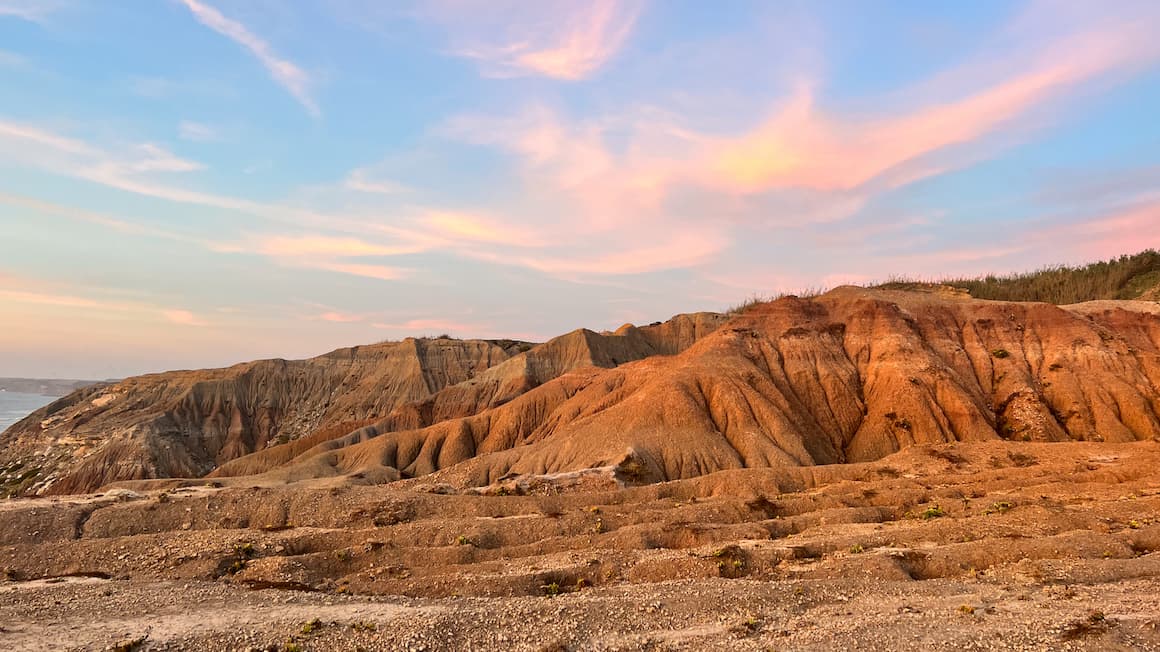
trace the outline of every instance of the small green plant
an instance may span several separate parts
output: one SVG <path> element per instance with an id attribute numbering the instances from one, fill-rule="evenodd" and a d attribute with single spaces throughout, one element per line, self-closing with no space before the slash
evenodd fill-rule
<path id="1" fill-rule="evenodd" d="M 552 598 L 558 596 L 560 592 L 560 585 L 556 582 L 552 582 L 541 586 L 541 588 L 544 592 L 547 597 Z"/>
<path id="2" fill-rule="evenodd" d="M 471 540 L 467 536 L 463 535 L 459 535 L 454 542 L 458 545 L 467 545 L 471 544 Z"/>
<path id="3" fill-rule="evenodd" d="M 351 628 L 360 632 L 373 632 L 377 630 L 377 626 L 375 623 L 368 621 L 358 621 L 351 624 Z"/>
<path id="4" fill-rule="evenodd" d="M 1141 525 L 1139 521 L 1133 519 L 1127 522 L 1127 527 L 1131 529 L 1140 529 Z"/>
<path id="5" fill-rule="evenodd" d="M 302 647 L 298 644 L 294 642 L 287 642 L 283 647 L 283 652 L 302 652 Z"/>
<path id="6" fill-rule="evenodd" d="M 738 636 L 749 636 L 757 633 L 760 629 L 760 623 L 755 616 L 750 615 L 744 620 L 730 627 L 730 632 Z"/>
<path id="7" fill-rule="evenodd" d="M 976 610 L 974 606 L 966 604 L 963 604 L 958 607 L 959 612 L 965 615 L 973 615 Z"/>
<path id="8" fill-rule="evenodd" d="M 994 503 L 983 512 L 987 515 L 996 514 L 1003 514 L 1011 510 L 1013 507 L 1012 503 L 1004 501 Z"/>
<path id="9" fill-rule="evenodd" d="M 929 507 L 919 513 L 919 517 L 923 520 L 928 520 L 942 517 L 946 515 L 945 511 L 937 504 Z"/>
<path id="10" fill-rule="evenodd" d="M 323 625 L 319 618 L 315 618 L 303 624 L 301 628 L 301 634 L 308 635 L 314 633 L 321 629 Z"/>
<path id="11" fill-rule="evenodd" d="M 853 544 L 849 549 L 850 554 L 859 554 L 864 552 L 865 548 L 860 544 Z"/>

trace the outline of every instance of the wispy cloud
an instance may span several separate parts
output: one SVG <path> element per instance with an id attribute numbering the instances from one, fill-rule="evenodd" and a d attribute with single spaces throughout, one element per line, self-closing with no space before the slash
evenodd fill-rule
<path id="1" fill-rule="evenodd" d="M 409 320 L 399 323 L 374 322 L 370 325 L 376 329 L 394 331 L 406 335 L 422 335 L 436 333 L 480 334 L 490 330 L 489 325 L 474 323 L 463 322 L 447 319 L 427 318 Z"/>
<path id="2" fill-rule="evenodd" d="M 355 314 L 338 312 L 336 311 L 329 311 L 316 316 L 320 320 L 335 323 L 351 323 L 360 322 L 364 320 L 363 316 Z"/>
<path id="3" fill-rule="evenodd" d="M 200 318 L 190 311 L 182 309 L 170 309 L 162 311 L 162 315 L 170 322 L 175 324 L 187 326 L 205 326 L 209 323 Z"/>
<path id="4" fill-rule="evenodd" d="M 591 76 L 610 61 L 623 46 L 632 32 L 642 7 L 642 0 L 593 0 L 581 3 L 557 0 L 545 0 L 533 3 L 514 1 L 444 0 L 427 5 L 421 15 L 440 23 L 448 32 L 453 54 L 479 61 L 483 74 L 498 77 L 536 75 L 565 80 L 579 80 Z"/>
<path id="5" fill-rule="evenodd" d="M 365 193 L 388 195 L 393 195 L 409 191 L 408 187 L 390 179 L 376 178 L 371 171 L 365 168 L 357 168 L 349 173 L 342 186 L 349 190 Z"/>
<path id="6" fill-rule="evenodd" d="M 277 55 L 266 41 L 256 35 L 245 25 L 235 20 L 228 18 L 215 8 L 198 0 L 181 0 L 199 22 L 247 49 L 266 69 L 274 81 L 284 88 L 314 117 L 322 114 L 311 94 L 312 79 L 303 69 L 296 64 Z"/>
<path id="7" fill-rule="evenodd" d="M 320 270 L 387 281 L 399 280 L 412 274 L 410 269 L 368 261 L 367 258 L 380 258 L 417 253 L 425 249 L 419 245 L 385 245 L 353 237 L 314 234 L 308 235 L 284 235 L 274 234 L 247 238 L 236 242 L 222 242 L 212 245 L 213 250 L 224 253 L 251 253 L 268 257 L 285 266 Z"/>
<path id="8" fill-rule="evenodd" d="M 25 66 L 27 64 L 27 60 L 24 56 L 5 50 L 0 50 L 0 67 L 13 68 L 17 68 Z"/>
<path id="9" fill-rule="evenodd" d="M 181 139 L 194 142 L 210 142 L 220 140 L 220 135 L 217 129 L 209 125 L 197 122 L 186 120 L 182 120 L 178 126 L 178 134 Z"/>
<path id="10" fill-rule="evenodd" d="M 0 297 L 9 302 L 73 310 L 81 314 L 131 315 L 136 319 L 158 321 L 158 317 L 169 323 L 190 326 L 207 326 L 207 322 L 188 310 L 163 307 L 146 301 L 128 301 L 121 298 L 110 298 L 105 295 L 118 293 L 107 289 L 95 289 L 49 282 L 33 278 L 11 277 L 0 275 Z"/>
<path id="11" fill-rule="evenodd" d="M 61 3 L 53 0 L 0 0 L 0 17 L 9 16 L 33 22 L 41 22 L 50 14 L 60 9 Z"/>

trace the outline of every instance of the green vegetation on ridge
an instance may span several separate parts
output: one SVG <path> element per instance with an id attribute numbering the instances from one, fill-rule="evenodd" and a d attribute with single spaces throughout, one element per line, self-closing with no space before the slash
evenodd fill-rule
<path id="1" fill-rule="evenodd" d="M 1146 298 L 1160 300 L 1156 294 L 1160 287 L 1160 252 L 1150 249 L 1139 253 L 1081 266 L 1054 266 L 1031 272 L 1002 276 L 990 275 L 978 278 L 944 279 L 937 283 L 967 290 L 974 298 L 1009 301 L 1034 301 L 1058 304 L 1068 304 L 1094 300 Z M 895 280 L 877 287 L 888 289 L 906 289 L 912 282 Z"/>

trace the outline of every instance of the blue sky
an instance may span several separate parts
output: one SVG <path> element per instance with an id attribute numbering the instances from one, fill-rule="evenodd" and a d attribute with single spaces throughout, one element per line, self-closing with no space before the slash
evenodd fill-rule
<path id="1" fill-rule="evenodd" d="M 599 330 L 668 318 L 677 312 L 723 309 L 752 295 L 883 279 L 1011 271 L 1096 259 L 1160 246 L 1160 7 L 1154 2 L 787 2 L 436 0 L 429 2 L 221 0 L 0 0 L 0 376 L 102 377 L 225 364 L 260 357 L 303 357 L 346 345 L 424 335 L 542 339 L 582 326 Z"/>

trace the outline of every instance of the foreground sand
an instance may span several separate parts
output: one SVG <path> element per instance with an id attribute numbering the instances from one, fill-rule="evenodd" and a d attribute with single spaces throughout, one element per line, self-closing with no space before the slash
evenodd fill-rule
<path id="1" fill-rule="evenodd" d="M 339 483 L 215 488 L 204 486 L 1 503 L 0 522 L 0 650 L 106 649 L 121 642 L 152 650 L 348 650 L 991 649 L 1160 650 L 1160 443 L 992 443 L 912 448 L 874 463 L 798 469 L 740 470 L 658 485 L 617 489 L 612 477 L 542 478 L 490 487 L 485 493 L 509 493 L 520 485 L 533 495 L 439 494 L 447 488 L 415 482 L 381 486 L 350 486 Z"/>

